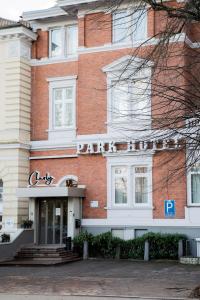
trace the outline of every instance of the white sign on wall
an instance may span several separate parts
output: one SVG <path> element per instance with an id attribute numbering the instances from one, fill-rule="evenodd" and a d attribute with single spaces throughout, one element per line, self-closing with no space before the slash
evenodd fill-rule
<path id="1" fill-rule="evenodd" d="M 12 218 L 6 218 L 5 221 L 5 228 L 8 229 L 13 229 L 14 227 L 14 219 Z"/>
<path id="2" fill-rule="evenodd" d="M 92 200 L 94 201 L 90 201 L 90 207 L 93 208 L 98 208 L 99 206 L 99 202 L 96 200 Z"/>
<path id="3" fill-rule="evenodd" d="M 94 142 L 82 142 L 77 144 L 77 154 L 81 155 L 82 154 L 95 154 L 118 153 L 123 153 L 121 152 L 128 153 L 142 151 L 151 151 L 172 150 L 176 150 L 182 148 L 184 144 L 182 139 L 163 139 L 161 140 L 138 141 L 131 140 L 127 141 L 112 141 L 106 142 L 102 141 Z"/>

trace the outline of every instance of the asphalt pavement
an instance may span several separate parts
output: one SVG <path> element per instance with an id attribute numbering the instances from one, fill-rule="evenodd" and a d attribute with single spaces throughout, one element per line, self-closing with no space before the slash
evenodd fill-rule
<path id="1" fill-rule="evenodd" d="M 63 265 L 53 266 L 41 266 L 31 267 L 11 266 L 7 267 L 3 266 L 0 267 L 0 299 L 19 300 L 47 300 L 87 300 L 93 300 L 134 299 L 186 299 L 191 296 L 193 290 L 200 285 L 200 266 L 190 265 L 182 265 L 176 262 L 165 261 L 147 262 L 140 262 L 124 260 L 90 260 L 86 261 L 81 261 Z"/>

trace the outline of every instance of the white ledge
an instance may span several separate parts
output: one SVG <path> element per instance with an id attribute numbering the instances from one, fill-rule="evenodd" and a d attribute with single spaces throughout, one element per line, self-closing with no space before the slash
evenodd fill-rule
<path id="1" fill-rule="evenodd" d="M 46 79 L 48 83 L 49 82 L 61 81 L 70 80 L 75 80 L 79 77 L 77 75 L 73 75 L 71 76 L 56 77 L 50 77 Z M 70 128 L 70 130 L 77 129 L 75 128 Z M 55 130 L 50 130 L 53 131 L 57 131 Z"/>

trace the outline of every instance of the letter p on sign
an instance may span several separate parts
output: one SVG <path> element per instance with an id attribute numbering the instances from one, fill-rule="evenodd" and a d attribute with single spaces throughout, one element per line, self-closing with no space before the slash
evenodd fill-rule
<path id="1" fill-rule="evenodd" d="M 164 203 L 165 217 L 175 217 L 176 213 L 176 204 L 175 200 L 165 200 Z"/>

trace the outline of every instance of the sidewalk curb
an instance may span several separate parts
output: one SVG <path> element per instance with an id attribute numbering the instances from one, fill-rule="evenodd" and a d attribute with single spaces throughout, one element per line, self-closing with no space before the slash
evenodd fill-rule
<path id="1" fill-rule="evenodd" d="M 92 295 L 72 294 L 59 295 L 51 294 L 43 294 L 45 295 L 37 294 L 10 294 L 0 293 L 0 300 L 2 299 L 9 300 L 23 300 L 27 299 L 30 300 L 38 298 L 40 300 L 49 300 L 51 296 L 52 300 L 79 300 L 77 299 L 84 300 L 89 299 L 93 300 L 100 299 L 125 299 L 146 300 L 189 300 L 187 299 L 193 300 L 197 300 L 197 298 L 191 298 L 171 297 L 157 297 L 137 296 L 117 295 L 101 295 L 103 296 L 97 295 Z"/>

